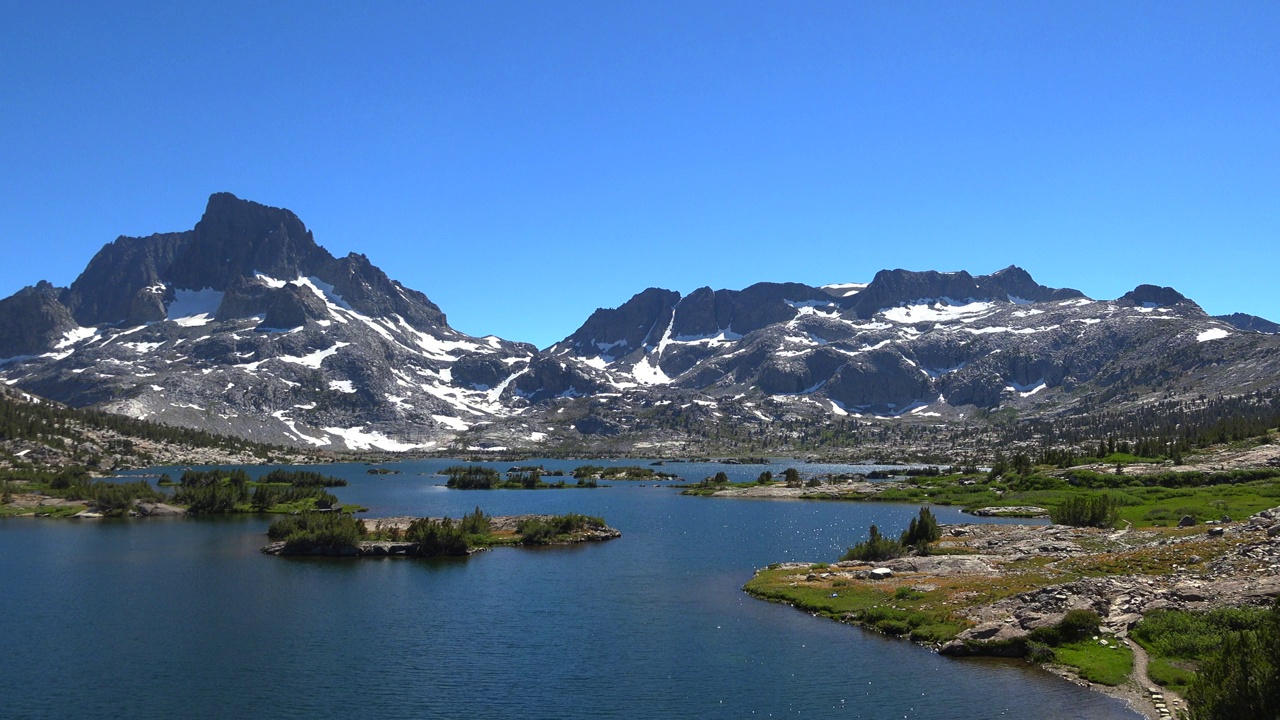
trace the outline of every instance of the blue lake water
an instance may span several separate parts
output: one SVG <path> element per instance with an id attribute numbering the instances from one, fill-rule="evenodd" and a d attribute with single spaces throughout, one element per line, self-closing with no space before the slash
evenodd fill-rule
<path id="1" fill-rule="evenodd" d="M 321 467 L 352 482 L 334 491 L 342 501 L 367 505 L 371 515 L 461 515 L 478 505 L 491 515 L 574 512 L 602 516 L 624 536 L 608 543 L 541 549 L 500 549 L 463 559 L 285 559 L 261 555 L 268 518 L 90 521 L 18 519 L 0 520 L 0 659 L 0 715 L 7 717 L 307 718 L 318 717 L 598 718 L 809 717 L 874 718 L 1137 718 L 1121 704 L 1017 662 L 947 659 L 919 647 L 750 598 L 740 590 L 756 568 L 780 560 L 831 561 L 874 523 L 896 532 L 917 510 L 915 506 L 824 502 L 707 499 L 677 496 L 679 483 L 615 483 L 597 490 L 448 491 L 432 472 L 452 462 L 436 460 L 390 464 L 399 475 L 369 476 L 363 464 Z M 664 468 L 695 481 L 722 469 L 736 480 L 754 479 L 763 466 L 669 465 Z M 974 521 L 949 508 L 934 507 L 941 522 Z M 550 469 L 576 467 L 584 462 L 538 461 Z"/>

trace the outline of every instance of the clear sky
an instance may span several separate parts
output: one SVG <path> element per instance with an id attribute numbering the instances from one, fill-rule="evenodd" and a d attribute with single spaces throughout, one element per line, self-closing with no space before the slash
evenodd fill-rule
<path id="1" fill-rule="evenodd" d="M 1174 286 L 1213 313 L 1242 311 L 1280 319 L 1280 2 L 790 2 L 780 1 L 244 2 L 0 2 L 0 297 L 41 279 L 68 285 L 100 246 L 118 236 L 190 229 L 217 190 L 295 211 L 332 253 L 363 252 L 393 277 L 431 297 L 463 332 L 548 345 L 569 334 L 598 306 L 616 306 L 643 288 L 741 287 L 764 280 L 819 284 L 869 280 L 879 268 L 991 271 L 1016 263 L 1047 285 L 1076 287 L 1095 298 L 1115 298 L 1142 282 Z"/>

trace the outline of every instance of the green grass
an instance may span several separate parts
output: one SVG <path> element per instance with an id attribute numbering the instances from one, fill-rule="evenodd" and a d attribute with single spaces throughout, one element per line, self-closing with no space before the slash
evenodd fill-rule
<path id="1" fill-rule="evenodd" d="M 890 635 L 908 635 L 919 642 L 943 642 L 954 637 L 967 626 L 955 619 L 949 610 L 943 609 L 945 595 L 937 591 L 925 593 L 908 589 L 900 595 L 897 588 L 891 591 L 859 584 L 830 587 L 799 585 L 792 586 L 784 579 L 795 574 L 797 570 L 765 569 L 744 586 L 745 591 L 758 598 L 791 604 L 799 609 L 824 615 L 837 620 L 847 620 Z M 822 568 L 813 568 L 813 572 L 821 572 Z"/>
<path id="2" fill-rule="evenodd" d="M 1054 660 L 1059 663 L 1074 668 L 1081 677 L 1092 682 L 1112 686 L 1120 685 L 1131 675 L 1133 667 L 1133 654 L 1131 649 L 1122 642 L 1108 637 L 1109 644 L 1105 646 L 1098 641 L 1088 639 L 1054 648 Z"/>
<path id="3" fill-rule="evenodd" d="M 1077 458 L 1072 462 L 1072 466 L 1076 466 L 1088 464 L 1102 464 L 1106 465 L 1127 464 L 1151 464 L 1161 462 L 1163 458 L 1142 457 L 1127 453 L 1114 452 L 1104 457 L 1085 457 Z"/>
<path id="4" fill-rule="evenodd" d="M 10 505 L 0 505 L 0 517 L 16 517 L 27 516 L 61 518 L 70 517 L 87 509 L 87 505 L 79 504 L 72 505 L 31 507 L 18 507 Z"/>
<path id="5" fill-rule="evenodd" d="M 1185 692 L 1194 676 L 1195 667 L 1219 648 L 1228 634 L 1239 630 L 1255 628 L 1262 623 L 1267 611 L 1262 608 L 1223 608 L 1205 612 L 1162 610 L 1149 613 L 1133 630 L 1130 636 L 1147 651 L 1150 657 L 1148 673 L 1153 682 L 1179 692 Z"/>
<path id="6" fill-rule="evenodd" d="M 1104 489 L 1073 485 L 1064 478 L 1038 474 L 1006 481 L 992 481 L 985 475 L 953 475 L 908 478 L 901 487 L 888 487 L 877 493 L 852 493 L 836 496 L 820 492 L 802 495 L 806 499 L 927 504 L 962 507 L 968 511 L 979 508 L 1022 505 L 1055 508 L 1073 497 L 1105 492 L 1120 500 L 1118 524 L 1128 521 L 1136 527 L 1175 526 L 1183 516 L 1190 515 L 1200 522 L 1219 519 L 1224 516 L 1239 520 L 1259 511 L 1280 505 L 1280 478 L 1245 479 L 1274 472 L 1270 469 L 1237 472 L 1231 480 L 1213 480 L 1218 476 L 1192 473 L 1162 473 L 1159 478 L 1189 483 L 1213 481 L 1217 484 L 1187 487 L 1145 486 L 1144 482 L 1157 482 L 1134 475 L 1117 476 L 1095 473 L 1082 473 L 1086 485 L 1113 481 L 1117 486 Z M 688 495 L 710 495 L 721 489 L 757 487 L 755 482 L 689 488 L 682 493 Z"/>
<path id="7" fill-rule="evenodd" d="M 1195 676 L 1194 663 L 1189 661 L 1181 661 L 1153 657 L 1149 659 L 1147 674 L 1151 681 L 1162 687 L 1171 689 L 1182 694 L 1186 692 Z"/>

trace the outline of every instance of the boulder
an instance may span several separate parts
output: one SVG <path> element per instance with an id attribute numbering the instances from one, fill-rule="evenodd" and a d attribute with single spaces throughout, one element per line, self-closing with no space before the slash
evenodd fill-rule
<path id="1" fill-rule="evenodd" d="M 894 575 L 893 571 L 889 568 L 885 567 L 873 568 L 869 573 L 869 577 L 872 579 L 885 579 L 892 578 Z"/>
<path id="2" fill-rule="evenodd" d="M 1188 583 L 1184 583 L 1178 585 L 1173 588 L 1173 593 L 1180 599 L 1189 602 L 1199 602 L 1208 599 L 1207 594 L 1200 588 Z"/>
<path id="3" fill-rule="evenodd" d="M 1126 613 L 1113 617 L 1107 618 L 1105 624 L 1109 627 L 1115 629 L 1132 629 L 1142 619 L 1142 615 L 1137 613 Z"/>
<path id="4" fill-rule="evenodd" d="M 1196 521 L 1194 517 L 1189 515 L 1184 515 L 1178 523 L 1178 527 L 1191 527 L 1195 525 Z"/>

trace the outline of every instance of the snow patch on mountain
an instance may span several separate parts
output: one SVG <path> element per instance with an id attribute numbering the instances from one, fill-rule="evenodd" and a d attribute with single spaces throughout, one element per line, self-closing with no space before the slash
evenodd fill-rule
<path id="1" fill-rule="evenodd" d="M 127 342 L 118 344 L 122 347 L 129 348 L 135 352 L 141 354 L 149 353 L 162 346 L 165 342 Z"/>
<path id="2" fill-rule="evenodd" d="M 1017 383 L 1011 382 L 1005 388 L 1006 391 L 1018 393 L 1022 397 L 1029 397 L 1034 395 L 1047 388 L 1046 382 L 1042 379 L 1034 383 L 1026 385 L 1021 385 Z"/>
<path id="3" fill-rule="evenodd" d="M 435 441 L 429 441 L 425 443 L 408 443 L 395 440 L 377 432 L 364 430 L 362 425 L 350 428 L 324 427 L 324 431 L 341 438 L 348 448 L 355 450 L 381 450 L 391 452 L 398 452 L 435 446 Z"/>
<path id="4" fill-rule="evenodd" d="M 652 362 L 650 356 L 645 356 L 637 362 L 632 371 L 632 375 L 641 385 L 648 385 L 669 384 L 672 380 L 661 369 L 657 364 Z"/>
<path id="5" fill-rule="evenodd" d="M 347 394 L 353 394 L 357 392 L 353 385 L 352 381 L 348 380 L 330 380 L 328 384 L 329 389 Z"/>
<path id="6" fill-rule="evenodd" d="M 63 337 L 54 347 L 58 349 L 63 349 L 76 344 L 92 337 L 97 333 L 97 329 L 90 327 L 76 327 L 66 332 Z"/>
<path id="7" fill-rule="evenodd" d="M 305 356 L 294 357 L 286 356 L 273 358 L 283 362 L 295 364 L 305 367 L 316 369 L 320 368 L 324 359 L 337 353 L 339 349 L 350 345 L 350 343 L 344 342 L 336 342 L 334 345 L 326 349 L 316 351 Z"/>
<path id="8" fill-rule="evenodd" d="M 432 415 L 431 417 L 436 421 L 454 430 L 463 431 L 469 429 L 470 425 L 463 421 L 457 418 L 445 415 Z"/>
<path id="9" fill-rule="evenodd" d="M 920 304 L 906 305 L 880 311 L 883 317 L 893 322 L 904 324 L 912 324 L 926 322 L 938 323 L 959 320 L 992 311 L 994 304 L 990 302 L 976 301 L 958 302 L 949 298 L 943 298 L 936 301 L 927 298 Z"/>
<path id="10" fill-rule="evenodd" d="M 487 400 L 493 407 L 493 412 L 500 412 L 503 407 L 499 404 L 502 395 L 510 384 L 530 371 L 527 367 L 510 375 L 502 381 L 495 387 L 488 391 Z"/>
<path id="11" fill-rule="evenodd" d="M 859 293 L 867 287 L 869 283 L 837 283 L 825 285 L 820 288 L 838 297 L 850 297 Z"/>
<path id="12" fill-rule="evenodd" d="M 198 290 L 176 290 L 174 299 L 168 306 L 166 319 L 184 327 L 202 326 L 212 322 L 217 311 L 222 302 L 224 293 L 210 288 L 206 288 Z"/>
<path id="13" fill-rule="evenodd" d="M 296 421 L 289 417 L 289 410 L 280 410 L 272 413 L 272 416 L 279 420 L 288 427 L 290 433 L 305 443 L 319 447 L 330 444 L 330 439 L 326 437 L 316 437 L 310 436 L 297 429 Z M 297 407 L 301 408 L 304 406 L 298 405 Z"/>

